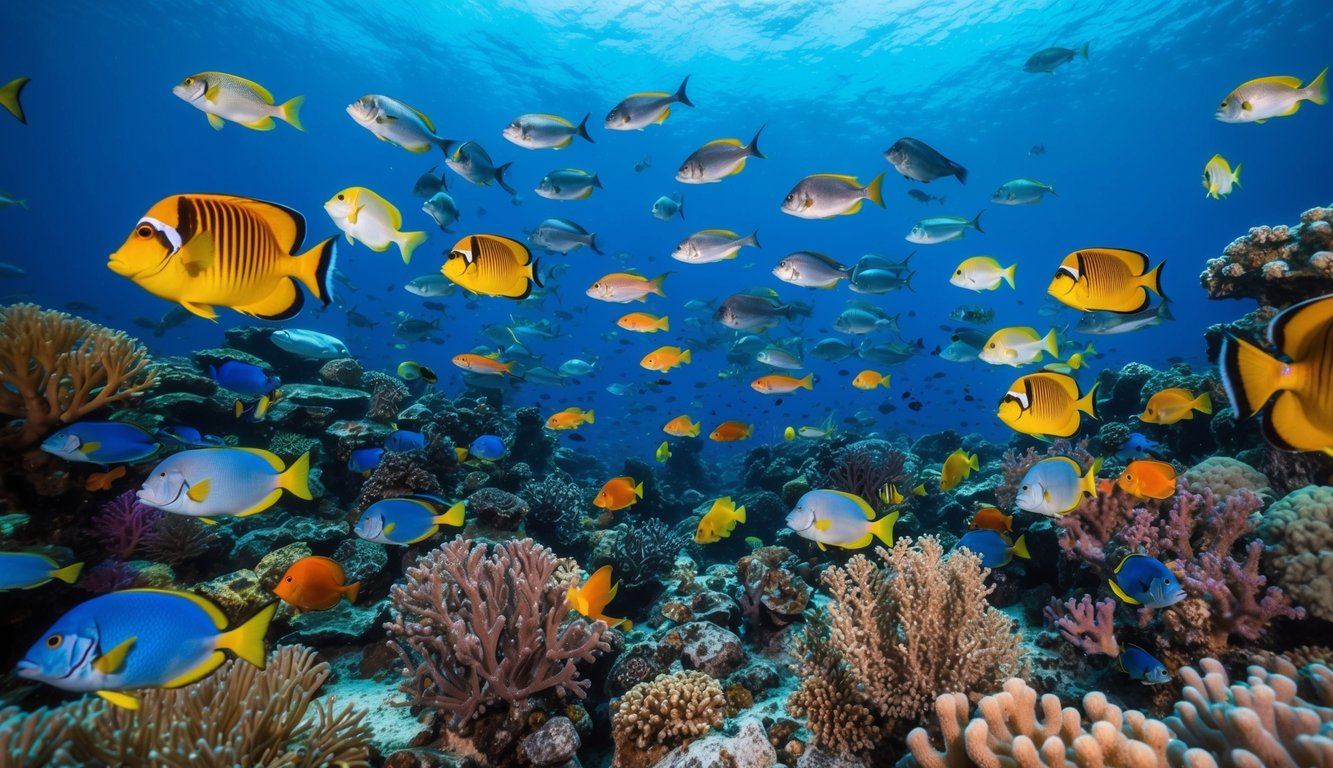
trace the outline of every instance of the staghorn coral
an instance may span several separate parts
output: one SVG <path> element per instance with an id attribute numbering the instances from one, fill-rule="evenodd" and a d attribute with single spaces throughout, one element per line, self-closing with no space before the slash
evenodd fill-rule
<path id="1" fill-rule="evenodd" d="M 393 421 L 410 394 L 405 384 L 398 379 L 378 371 L 367 371 L 362 374 L 360 389 L 371 392 L 371 399 L 366 418 L 375 421 L 387 424 Z"/>
<path id="2" fill-rule="evenodd" d="M 68 749 L 71 742 L 71 734 L 78 724 L 78 719 L 73 708 L 42 709 L 32 712 L 25 712 L 16 707 L 2 707 L 0 711 L 0 764 L 6 768 L 46 768 L 50 766 L 71 766 L 76 764 Z"/>
<path id="3" fill-rule="evenodd" d="M 354 507 L 358 515 L 373 503 L 382 499 L 418 494 L 424 494 L 443 497 L 445 493 L 436 476 L 421 465 L 419 452 L 386 452 L 372 474 L 362 485 Z"/>
<path id="4" fill-rule="evenodd" d="M 845 568 L 831 567 L 822 576 L 832 598 L 827 607 L 827 641 L 818 634 L 824 629 L 822 621 L 809 624 L 802 643 L 801 685 L 787 700 L 789 710 L 808 717 L 816 741 L 822 745 L 858 743 L 855 751 L 864 751 L 893 730 L 896 721 L 914 719 L 927 711 L 936 695 L 955 690 L 971 692 L 989 689 L 1025 668 L 1019 641 L 1008 618 L 988 605 L 987 574 L 976 555 L 964 549 L 946 557 L 937 538 L 923 535 L 916 543 L 901 538 L 891 550 L 876 548 L 886 567 L 881 568 L 863 554 L 853 557 Z M 864 729 L 855 740 L 844 733 L 815 730 L 822 723 L 839 724 L 839 719 L 818 710 L 833 701 L 842 709 L 864 707 L 874 714 L 877 730 Z"/>
<path id="5" fill-rule="evenodd" d="M 1248 234 L 1237 239 L 1225 247 L 1221 257 L 1209 259 L 1199 279 L 1211 298 L 1256 298 L 1261 305 L 1282 308 L 1311 297 L 1333 292 L 1333 207 L 1316 207 L 1303 212 L 1297 225 L 1262 226 L 1251 228 Z"/>
<path id="6" fill-rule="evenodd" d="M 578 617 L 568 621 L 567 591 L 576 582 L 570 577 L 554 580 L 559 562 L 550 550 L 526 538 L 489 547 L 459 537 L 426 554 L 407 570 L 407 582 L 391 588 L 393 619 L 384 625 L 390 636 L 388 645 L 404 663 L 402 689 L 413 705 L 431 707 L 449 718 L 449 727 L 461 731 L 482 714 L 498 709 L 504 713 L 507 741 L 496 744 L 497 749 L 511 752 L 531 706 L 530 698 L 546 695 L 585 697 L 590 683 L 579 676 L 578 662 L 589 663 L 610 649 L 605 622 L 590 622 Z"/>
<path id="7" fill-rule="evenodd" d="M 34 445 L 56 424 L 70 424 L 110 403 L 122 401 L 152 387 L 156 380 L 146 348 L 125 334 L 58 311 L 46 310 L 29 303 L 0 308 L 0 414 L 23 419 L 22 427 L 0 437 L 2 441 L 17 449 Z"/>
<path id="8" fill-rule="evenodd" d="M 90 532 L 112 559 L 127 561 L 143 544 L 152 539 L 165 514 L 159 510 L 138 502 L 135 490 L 129 490 L 104 503 L 89 521 Z"/>
<path id="9" fill-rule="evenodd" d="M 272 653 L 263 671 L 241 661 L 229 661 L 206 679 L 181 689 L 151 689 L 145 692 L 140 710 L 132 711 L 97 702 L 79 704 L 81 726 L 73 732 L 73 752 L 82 762 L 131 768 L 229 768 L 242 765 L 260 768 L 313 768 L 336 765 L 348 767 L 368 766 L 370 727 L 364 720 L 366 712 L 348 706 L 337 710 L 333 701 L 315 702 L 316 694 L 330 674 L 329 664 L 318 661 L 315 651 L 297 646 L 285 646 Z"/>
<path id="10" fill-rule="evenodd" d="M 1290 493 L 1272 506 L 1263 516 L 1257 531 L 1269 548 L 1264 570 L 1289 594 L 1317 618 L 1333 621 L 1333 488 L 1312 485 Z"/>
<path id="11" fill-rule="evenodd" d="M 1058 629 L 1066 640 L 1090 655 L 1102 654 L 1114 657 L 1120 654 L 1120 647 L 1114 636 L 1114 614 L 1117 600 L 1109 597 L 1095 603 L 1090 595 L 1085 594 L 1081 600 L 1071 598 L 1062 603 L 1055 599 L 1044 610 L 1045 619 Z"/>
<path id="12" fill-rule="evenodd" d="M 695 671 L 684 671 L 670 675 L 660 674 L 654 680 L 637 684 L 613 705 L 612 730 L 616 749 L 611 768 L 647 768 L 675 747 L 700 737 L 723 724 L 727 701 L 721 685 L 708 675 Z"/>

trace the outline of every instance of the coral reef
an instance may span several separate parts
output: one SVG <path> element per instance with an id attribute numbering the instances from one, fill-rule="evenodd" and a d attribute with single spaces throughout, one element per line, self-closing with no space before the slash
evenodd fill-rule
<path id="1" fill-rule="evenodd" d="M 527 504 L 529 508 L 526 524 L 529 531 L 552 543 L 557 550 L 567 554 L 569 550 L 581 547 L 588 535 L 579 522 L 587 505 L 584 489 L 564 471 L 555 470 L 538 480 L 529 480 L 522 485 L 518 494 Z"/>
<path id="2" fill-rule="evenodd" d="M 1102 654 L 1114 657 L 1119 655 L 1120 648 L 1114 635 L 1114 616 L 1116 605 L 1115 599 L 1109 597 L 1095 603 L 1090 595 L 1085 594 L 1081 600 L 1069 599 L 1062 604 L 1057 599 L 1044 609 L 1044 617 L 1058 629 L 1066 640 L 1090 655 Z"/>
<path id="3" fill-rule="evenodd" d="M 705 674 L 693 671 L 684 671 L 670 675 L 658 675 L 654 680 L 638 684 L 613 704 L 613 735 L 616 752 L 613 768 L 647 768 L 676 746 L 704 735 L 723 724 L 726 701 L 722 688 L 717 681 Z"/>
<path id="4" fill-rule="evenodd" d="M 1182 482 L 1193 488 L 1208 488 L 1217 499 L 1225 500 L 1235 491 L 1243 489 L 1261 496 L 1267 496 L 1271 492 L 1267 476 L 1241 461 L 1225 456 L 1212 456 L 1191 467 L 1181 474 Z"/>
<path id="5" fill-rule="evenodd" d="M 138 502 L 135 490 L 129 490 L 104 503 L 89 521 L 90 530 L 109 556 L 118 560 L 127 560 L 145 543 L 154 539 L 158 528 L 165 513 Z"/>
<path id="6" fill-rule="evenodd" d="M 1261 305 L 1281 308 L 1308 298 L 1333 292 L 1333 207 L 1325 208 L 1316 207 L 1301 213 L 1299 224 L 1255 227 L 1225 247 L 1221 256 L 1209 260 L 1199 280 L 1211 298 L 1256 298 Z"/>
<path id="7" fill-rule="evenodd" d="M 596 564 L 610 563 L 623 588 L 630 589 L 641 587 L 660 580 L 670 572 L 678 554 L 687 544 L 685 536 L 674 531 L 661 520 L 651 519 L 632 527 L 623 525 L 616 528 L 618 543 L 606 558 L 593 557 Z"/>
<path id="8" fill-rule="evenodd" d="M 835 463 L 825 477 L 822 487 L 840 490 L 857 495 L 874 505 L 879 505 L 878 492 L 887 482 L 903 486 L 907 477 L 905 473 L 906 454 L 884 441 L 871 439 L 853 443 L 841 449 L 835 456 Z"/>
<path id="9" fill-rule="evenodd" d="M 1268 547 L 1264 570 L 1300 605 L 1305 607 L 1314 617 L 1333 622 L 1333 488 L 1312 485 L 1292 492 L 1270 507 L 1259 522 L 1258 532 Z"/>
<path id="10" fill-rule="evenodd" d="M 393 498 L 417 494 L 423 494 L 442 497 L 446 494 L 436 475 L 421 465 L 420 458 L 412 453 L 386 452 L 369 478 L 361 485 L 360 492 L 353 507 L 358 515 L 375 502 L 387 498 Z"/>
<path id="11" fill-rule="evenodd" d="M 365 371 L 361 377 L 360 388 L 371 393 L 370 405 L 366 415 L 367 419 L 387 424 L 393 421 L 399 412 L 403 403 L 410 394 L 405 384 L 397 378 L 378 371 Z"/>

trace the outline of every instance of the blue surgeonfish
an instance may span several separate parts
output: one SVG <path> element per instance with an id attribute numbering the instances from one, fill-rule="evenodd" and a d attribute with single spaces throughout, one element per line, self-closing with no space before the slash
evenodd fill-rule
<path id="1" fill-rule="evenodd" d="M 72 584 L 76 581 L 83 567 L 83 563 L 79 562 L 63 567 L 49 556 L 35 552 L 0 552 L 0 591 L 35 588 L 56 579 Z"/>
<path id="2" fill-rule="evenodd" d="M 383 499 L 369 506 L 362 514 L 354 528 L 356 535 L 362 539 L 383 544 L 398 545 L 410 545 L 433 536 L 442 524 L 460 528 L 464 523 L 465 505 L 462 501 L 450 506 L 442 499 L 424 494 L 404 497 Z"/>
<path id="3" fill-rule="evenodd" d="M 138 426 L 129 423 L 88 421 L 75 423 L 55 433 L 42 442 L 41 450 L 72 462 L 103 464 L 129 463 L 139 461 L 152 456 L 159 450 L 160 444 L 153 436 Z"/>
<path id="4" fill-rule="evenodd" d="M 1142 605 L 1148 608 L 1164 608 L 1184 600 L 1186 596 L 1178 577 L 1160 561 L 1143 554 L 1132 554 L 1125 557 L 1115 569 L 1110 586 L 1115 595 L 1130 605 Z"/>
<path id="5" fill-rule="evenodd" d="M 1140 681 L 1146 685 L 1162 684 L 1170 681 L 1171 675 L 1163 663 L 1138 646 L 1127 644 L 1121 650 L 1118 659 L 1120 668 L 1133 679 Z"/>
<path id="6" fill-rule="evenodd" d="M 303 454 L 288 468 L 276 454 L 261 449 L 228 447 L 187 450 L 168 457 L 152 471 L 137 494 L 139 502 L 170 513 L 200 518 L 209 523 L 213 517 L 230 516 L 243 517 L 261 512 L 276 503 L 284 489 L 305 500 L 313 499 L 308 483 L 310 453 Z"/>
<path id="7" fill-rule="evenodd" d="M 140 700 L 126 691 L 149 688 L 177 688 L 205 678 L 226 660 L 225 650 L 261 669 L 265 667 L 265 634 L 279 602 L 275 601 L 238 626 L 228 630 L 228 620 L 219 608 L 205 598 L 181 590 L 137 589 L 114 592 L 91 599 L 66 612 L 28 651 L 17 665 L 17 675 L 73 692 L 94 692 L 116 705 L 137 710 Z"/>
<path id="8" fill-rule="evenodd" d="M 209 366 L 209 374 L 221 386 L 243 395 L 257 398 L 272 392 L 281 386 L 281 380 L 278 376 L 267 373 L 262 367 L 236 360 L 228 360 L 217 366 Z"/>
<path id="9" fill-rule="evenodd" d="M 348 469 L 353 472 L 368 476 L 379 466 L 385 452 L 385 448 L 377 447 L 355 449 L 350 455 L 347 464 Z"/>
<path id="10" fill-rule="evenodd" d="M 786 524 L 801 536 L 814 541 L 823 549 L 830 545 L 851 549 L 865 548 L 877 538 L 888 547 L 893 545 L 893 527 L 900 515 L 896 510 L 875 521 L 875 511 L 862 497 L 836 490 L 818 489 L 804 493 L 786 519 Z"/>
<path id="11" fill-rule="evenodd" d="M 384 444 L 384 450 L 395 452 L 403 452 L 423 449 L 426 443 L 424 435 L 419 432 L 404 430 L 397 430 L 389 435 Z"/>
<path id="12" fill-rule="evenodd" d="M 986 529 L 971 530 L 962 536 L 956 546 L 966 548 L 976 553 L 981 559 L 981 566 L 988 568 L 997 568 L 1006 566 L 1012 561 L 1013 555 L 1025 559 L 1030 559 L 1024 536 L 1020 536 L 1012 545 L 1007 537 L 995 531 Z"/>
<path id="13" fill-rule="evenodd" d="M 494 435 L 482 435 L 474 440 L 466 449 L 458 449 L 460 462 L 466 460 L 469 456 L 488 461 L 498 461 L 506 455 L 507 450 L 501 438 Z"/>

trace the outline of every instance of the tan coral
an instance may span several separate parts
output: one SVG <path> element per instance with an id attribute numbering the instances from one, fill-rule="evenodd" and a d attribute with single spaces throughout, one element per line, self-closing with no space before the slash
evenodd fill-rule
<path id="1" fill-rule="evenodd" d="M 155 381 L 147 350 L 136 340 L 122 333 L 55 310 L 45 310 L 31 304 L 19 304 L 0 309 L 0 414 L 25 420 L 22 429 L 4 438 L 16 448 L 34 446 L 54 425 L 71 423 L 110 403 L 122 401 L 151 387 Z"/>
<path id="2" fill-rule="evenodd" d="M 660 674 L 653 680 L 637 684 L 612 705 L 612 727 L 615 749 L 612 768 L 647 768 L 675 747 L 700 737 L 723 724 L 727 701 L 721 685 L 710 676 L 696 671 L 685 671 L 670 675 Z"/>
<path id="3" fill-rule="evenodd" d="M 1230 457 L 1214 455 L 1187 469 L 1181 477 L 1191 489 L 1209 488 L 1218 500 L 1224 500 L 1236 490 L 1244 489 L 1266 498 L 1272 493 L 1267 476 L 1249 465 Z"/>
<path id="4" fill-rule="evenodd" d="M 1333 487 L 1310 485 L 1292 492 L 1270 507 L 1259 522 L 1258 532 L 1267 546 L 1264 569 L 1299 605 L 1304 606 L 1314 617 L 1333 621 Z"/>

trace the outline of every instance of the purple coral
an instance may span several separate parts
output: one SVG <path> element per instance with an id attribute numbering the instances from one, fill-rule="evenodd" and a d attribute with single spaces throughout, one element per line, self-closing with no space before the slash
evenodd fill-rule
<path id="1" fill-rule="evenodd" d="M 397 416 L 410 393 L 406 386 L 398 379 L 378 371 L 365 371 L 361 378 L 361 387 L 372 394 L 366 418 L 386 424 L 392 422 Z"/>
<path id="2" fill-rule="evenodd" d="M 1095 603 L 1090 595 L 1085 594 L 1081 600 L 1069 599 L 1062 604 L 1056 599 L 1044 609 L 1045 619 L 1058 629 L 1066 640 L 1090 655 L 1104 654 L 1114 657 L 1119 655 L 1120 647 L 1114 636 L 1113 618 L 1116 606 L 1115 599 L 1109 597 Z"/>
<path id="3" fill-rule="evenodd" d="M 127 560 L 145 541 L 153 536 L 164 513 L 137 501 L 135 490 L 130 490 L 119 495 L 102 505 L 99 510 L 89 521 L 92 532 L 112 558 L 118 560 Z"/>
<path id="4" fill-rule="evenodd" d="M 863 440 L 843 448 L 836 457 L 837 463 L 828 471 L 827 482 L 829 487 L 859 496 L 873 505 L 879 505 L 878 492 L 885 484 L 892 483 L 903 486 L 906 480 L 906 454 L 881 440 Z"/>

